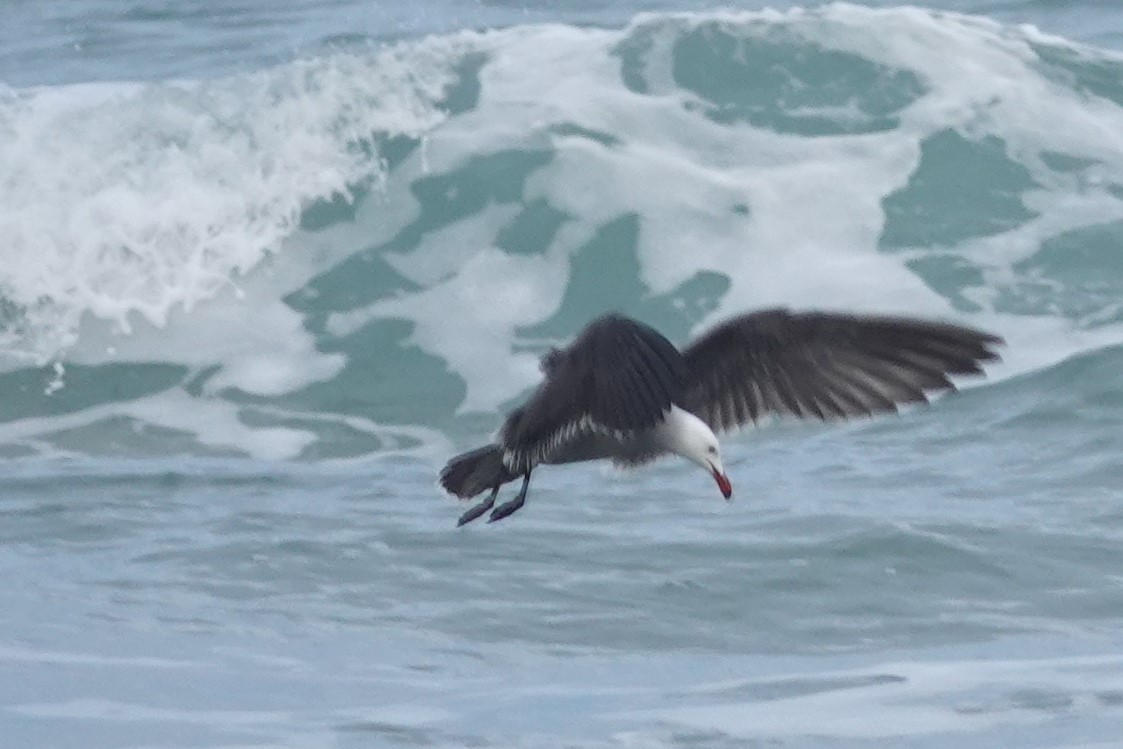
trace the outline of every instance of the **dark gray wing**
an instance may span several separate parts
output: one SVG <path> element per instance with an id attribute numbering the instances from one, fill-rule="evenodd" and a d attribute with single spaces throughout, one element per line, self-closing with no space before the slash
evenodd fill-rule
<path id="1" fill-rule="evenodd" d="M 955 389 L 948 376 L 980 373 L 981 363 L 999 358 L 992 350 L 1003 339 L 971 328 L 916 319 L 812 312 L 796 313 L 778 309 L 749 314 L 726 321 L 704 334 L 683 352 L 689 373 L 683 406 L 700 417 L 715 431 L 730 430 L 769 414 L 825 419 L 861 416 L 896 410 L 898 404 L 927 401 L 926 393 Z"/>
<path id="2" fill-rule="evenodd" d="M 667 339 L 649 326 L 619 315 L 608 315 L 589 324 L 568 348 L 552 350 L 542 364 L 546 379 L 522 406 L 507 418 L 500 435 L 505 461 L 513 470 L 523 470 L 539 462 L 564 443 L 590 433 L 625 435 L 654 427 L 682 395 L 685 385 L 685 366 L 681 355 Z"/>

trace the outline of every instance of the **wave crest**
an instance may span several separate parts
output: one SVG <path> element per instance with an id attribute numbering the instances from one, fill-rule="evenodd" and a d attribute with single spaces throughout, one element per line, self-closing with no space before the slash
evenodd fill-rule
<path id="1" fill-rule="evenodd" d="M 607 308 L 642 316 L 679 341 L 721 316 L 767 305 L 894 311 L 958 319 L 1002 333 L 1011 342 L 1003 377 L 1123 340 L 1123 275 L 1115 240 L 1123 220 L 1123 74 L 1123 60 L 1023 29 L 953 14 L 835 5 L 812 11 L 645 15 L 623 29 L 535 26 L 447 36 L 301 62 L 218 82 L 6 92 L 0 102 L 0 156 L 17 166 L 0 190 L 13 260 L 0 273 L 0 349 L 18 364 L 9 377 L 42 383 L 44 393 L 9 409 L 0 440 L 37 449 L 77 442 L 50 435 L 115 419 L 167 429 L 207 447 L 274 456 L 332 457 L 487 431 L 499 410 L 537 379 L 536 354 Z M 66 374 L 18 367 L 63 357 Z M 106 385 L 123 370 L 144 386 L 114 390 Z M 410 437 L 386 441 L 385 424 L 404 424 Z M 150 439 L 177 451 L 184 444 L 160 433 Z M 138 362 L 160 362 L 159 377 Z"/>

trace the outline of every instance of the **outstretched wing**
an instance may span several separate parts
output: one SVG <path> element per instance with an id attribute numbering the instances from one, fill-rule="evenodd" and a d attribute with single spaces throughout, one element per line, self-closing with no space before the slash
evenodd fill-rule
<path id="1" fill-rule="evenodd" d="M 504 451 L 504 462 L 513 470 L 524 470 L 545 459 L 550 453 L 569 441 L 594 433 L 622 436 L 654 427 L 681 396 L 685 385 L 685 366 L 681 355 L 667 339 L 649 326 L 619 315 L 609 315 L 592 322 L 568 348 L 551 351 L 543 367 L 547 378 L 522 406 L 508 417 L 501 431 L 500 441 Z"/>
<path id="2" fill-rule="evenodd" d="M 840 419 L 896 410 L 899 404 L 927 401 L 927 393 L 955 389 L 949 376 L 981 373 L 981 363 L 999 358 L 991 348 L 1003 342 L 1001 338 L 967 327 L 900 317 L 863 316 L 817 312 L 797 313 L 776 309 L 742 315 L 720 324 L 697 339 L 683 353 L 687 368 L 687 383 L 683 406 L 703 419 L 715 431 L 729 430 L 771 414 L 828 419 Z"/>

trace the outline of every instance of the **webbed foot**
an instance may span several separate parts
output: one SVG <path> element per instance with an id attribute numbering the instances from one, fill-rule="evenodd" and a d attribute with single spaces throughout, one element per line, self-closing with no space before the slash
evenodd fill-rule
<path id="1" fill-rule="evenodd" d="M 527 471 L 524 475 L 523 483 L 518 494 L 515 498 L 498 506 L 494 509 L 486 522 L 491 523 L 500 520 L 510 515 L 522 507 L 525 503 L 531 472 Z"/>
<path id="2" fill-rule="evenodd" d="M 461 515 L 457 523 L 457 528 L 478 518 L 491 509 L 495 502 L 500 487 L 496 485 L 487 499 L 472 507 L 467 511 Z"/>

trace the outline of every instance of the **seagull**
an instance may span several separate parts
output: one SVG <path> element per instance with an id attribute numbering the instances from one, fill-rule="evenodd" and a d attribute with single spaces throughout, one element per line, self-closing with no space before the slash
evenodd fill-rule
<path id="1" fill-rule="evenodd" d="M 897 411 L 898 405 L 928 402 L 929 394 L 956 390 L 950 375 L 982 374 L 982 363 L 999 359 L 993 348 L 1004 343 L 1000 337 L 959 325 L 906 317 L 770 309 L 743 314 L 716 325 L 681 350 L 649 325 L 615 312 L 591 321 L 567 348 L 553 348 L 541 358 L 542 383 L 504 421 L 495 442 L 451 458 L 439 475 L 442 488 L 463 501 L 490 490 L 489 496 L 459 517 L 459 527 L 491 511 L 488 523 L 508 517 L 524 505 L 532 472 L 538 466 L 607 459 L 620 466 L 636 466 L 672 452 L 694 462 L 711 475 L 726 500 L 732 497 L 732 485 L 724 469 L 717 435 L 775 416 L 837 420 Z M 500 487 L 521 477 L 521 487 L 515 498 L 494 507 Z"/>

